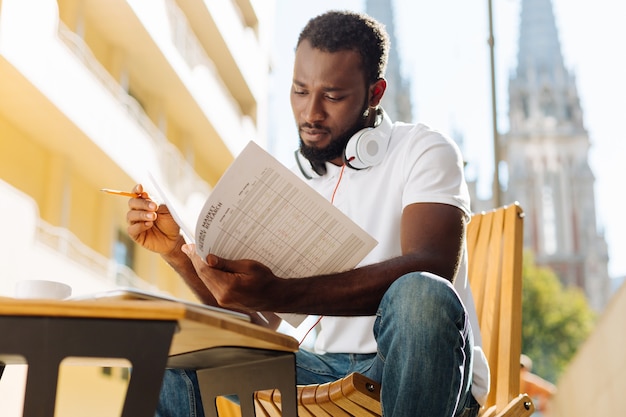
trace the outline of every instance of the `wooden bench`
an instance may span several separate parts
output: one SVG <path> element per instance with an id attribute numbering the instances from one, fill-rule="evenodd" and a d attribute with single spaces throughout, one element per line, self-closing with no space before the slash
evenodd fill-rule
<path id="1" fill-rule="evenodd" d="M 531 400 L 526 394 L 520 393 L 520 372 L 522 304 L 523 212 L 518 203 L 474 215 L 468 227 L 467 233 L 469 280 L 476 307 L 483 344 L 483 349 L 490 365 L 491 377 L 491 390 L 480 415 L 484 417 L 500 416 L 515 417 L 529 416 L 535 411 Z"/>
<path id="2" fill-rule="evenodd" d="M 483 341 L 483 348 L 490 364 L 491 378 L 491 391 L 480 415 L 484 417 L 516 417 L 529 416 L 535 411 L 531 399 L 520 391 L 521 317 L 522 254 L 523 242 L 523 212 L 518 203 L 474 215 L 467 229 L 469 281 L 474 298 Z M 382 415 L 380 403 L 380 385 L 359 374 L 352 374 L 342 379 L 331 383 L 318 385 L 298 386 L 298 411 L 300 417 L 322 416 L 343 417 L 369 417 Z M 258 391 L 255 396 L 256 415 L 266 417 L 281 416 L 280 391 Z"/>

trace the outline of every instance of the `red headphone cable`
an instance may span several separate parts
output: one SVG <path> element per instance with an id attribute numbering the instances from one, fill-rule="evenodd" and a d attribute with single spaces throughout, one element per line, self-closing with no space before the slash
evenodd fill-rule
<path id="1" fill-rule="evenodd" d="M 331 197 L 331 204 L 334 204 L 334 198 L 339 186 L 342 179 L 346 164 L 343 164 L 340 171 L 339 176 Z M 302 338 L 299 343 L 299 347 L 302 344 L 312 330 L 319 324 L 321 320 L 324 316 L 323 315 L 318 317 L 314 324 L 310 327 Z M 354 156 L 353 158 L 350 159 L 354 159 Z"/>

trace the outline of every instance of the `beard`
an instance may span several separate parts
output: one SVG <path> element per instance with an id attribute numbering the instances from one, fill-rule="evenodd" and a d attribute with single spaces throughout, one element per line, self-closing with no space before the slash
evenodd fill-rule
<path id="1" fill-rule="evenodd" d="M 343 158 L 346 146 L 352 136 L 360 130 L 366 127 L 366 123 L 368 114 L 367 104 L 361 114 L 352 126 L 336 137 L 332 137 L 330 142 L 327 146 L 320 148 L 306 145 L 300 136 L 300 151 L 304 157 L 308 160 L 315 171 L 322 176 L 326 171 L 325 163 L 340 157 Z M 306 127 L 316 129 L 325 130 L 325 127 L 313 124 L 302 124 L 298 128 Z"/>

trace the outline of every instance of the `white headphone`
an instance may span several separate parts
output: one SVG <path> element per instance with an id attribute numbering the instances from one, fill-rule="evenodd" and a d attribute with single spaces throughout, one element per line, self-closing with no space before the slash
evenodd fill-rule
<path id="1" fill-rule="evenodd" d="M 344 151 L 344 161 L 347 166 L 356 170 L 360 170 L 377 165 L 382 162 L 387 151 L 391 135 L 392 127 L 392 122 L 383 110 L 379 109 L 377 113 L 378 124 L 374 127 L 368 127 L 360 130 L 351 137 L 348 142 Z M 299 150 L 295 150 L 295 155 L 297 164 L 305 178 L 310 179 L 320 176 L 313 168 L 308 160 L 303 156 Z"/>

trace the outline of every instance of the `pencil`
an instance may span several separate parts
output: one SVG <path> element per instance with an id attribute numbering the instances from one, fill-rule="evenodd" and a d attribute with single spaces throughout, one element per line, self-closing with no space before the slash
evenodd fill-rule
<path id="1" fill-rule="evenodd" d="M 136 193 L 127 192 L 104 188 L 99 190 L 101 191 L 109 194 L 123 196 L 127 197 L 138 198 L 140 195 Z"/>

